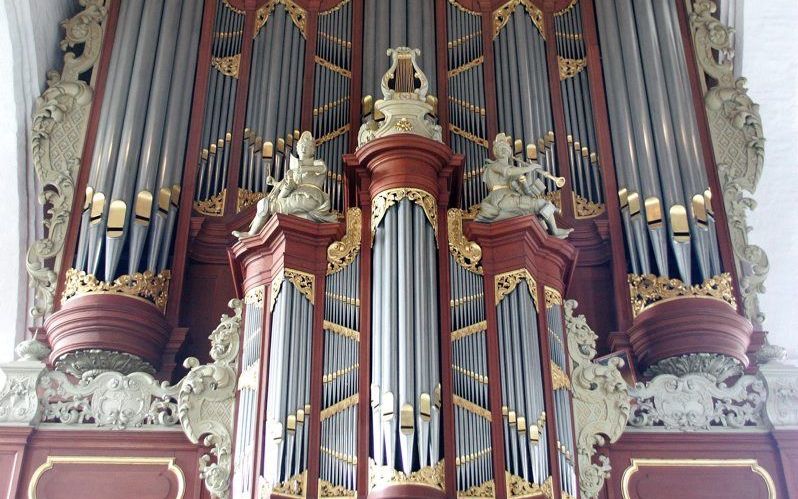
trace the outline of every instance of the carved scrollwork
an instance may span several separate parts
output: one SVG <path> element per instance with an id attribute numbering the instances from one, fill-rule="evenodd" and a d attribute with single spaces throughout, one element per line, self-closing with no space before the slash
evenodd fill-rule
<path id="1" fill-rule="evenodd" d="M 453 208 L 448 210 L 447 215 L 448 238 L 450 253 L 458 264 L 465 269 L 478 274 L 483 274 L 483 269 L 480 263 L 482 256 L 482 249 L 477 243 L 468 240 L 463 233 L 463 226 L 464 212 L 459 209 Z"/>
<path id="2" fill-rule="evenodd" d="M 360 250 L 362 225 L 362 213 L 359 207 L 348 208 L 346 215 L 346 232 L 343 238 L 330 244 L 327 250 L 327 275 L 333 274 L 346 267 L 353 262 Z"/>
<path id="3" fill-rule="evenodd" d="M 80 45 L 79 56 L 67 51 L 64 56 L 64 66 L 61 72 L 48 71 L 48 87 L 37 100 L 32 119 L 31 148 L 34 169 L 40 186 L 39 203 L 48 207 L 44 221 L 45 237 L 34 242 L 29 249 L 26 258 L 26 266 L 34 293 L 33 303 L 30 313 L 34 318 L 42 318 L 53 309 L 59 257 L 62 252 L 72 208 L 77 174 L 94 90 L 80 77 L 93 68 L 99 58 L 103 35 L 103 23 L 107 15 L 105 0 L 80 0 L 84 9 L 73 17 L 63 22 L 65 35 L 60 48 L 65 51 Z"/>
<path id="4" fill-rule="evenodd" d="M 256 13 L 255 29 L 253 37 L 257 37 L 260 31 L 265 25 L 271 12 L 275 9 L 278 4 L 284 4 L 286 11 L 290 16 L 294 24 L 300 31 L 302 36 L 306 38 L 306 28 L 307 12 L 291 0 L 270 0 L 260 8 Z"/>
<path id="5" fill-rule="evenodd" d="M 444 461 L 442 460 L 432 466 L 427 466 L 413 472 L 408 475 L 389 466 L 378 466 L 371 458 L 369 461 L 369 490 L 381 485 L 388 484 L 404 483 L 424 485 L 435 488 L 440 490 L 444 490 Z"/>
<path id="6" fill-rule="evenodd" d="M 572 192 L 575 217 L 578 219 L 583 219 L 596 217 L 605 212 L 605 204 L 595 203 L 573 192 Z"/>
<path id="7" fill-rule="evenodd" d="M 101 281 L 91 274 L 73 269 L 69 269 L 66 274 L 64 291 L 61 300 L 65 302 L 74 297 L 90 294 L 120 294 L 143 299 L 153 304 L 161 311 L 165 310 L 168 298 L 168 291 L 171 274 L 168 269 L 156 274 L 150 271 L 128 275 L 123 275 L 111 282 Z"/>
<path id="8" fill-rule="evenodd" d="M 217 194 L 207 199 L 194 201 L 194 209 L 201 214 L 211 216 L 222 216 L 224 213 L 224 208 L 227 192 L 226 188 Z"/>
<path id="9" fill-rule="evenodd" d="M 717 276 L 706 279 L 703 283 L 689 286 L 678 279 L 650 274 L 644 275 L 629 274 L 628 278 L 634 318 L 645 310 L 659 303 L 676 298 L 695 297 L 710 298 L 724 302 L 736 310 L 736 304 L 732 287 L 731 274 L 723 273 Z"/>
<path id="10" fill-rule="evenodd" d="M 377 228 L 387 212 L 389 208 L 406 198 L 422 207 L 428 220 L 432 227 L 437 241 L 437 204 L 434 196 L 426 191 L 415 188 L 395 188 L 383 191 L 376 195 L 372 202 L 371 230 L 372 234 L 372 241 L 376 234 Z"/>
<path id="11" fill-rule="evenodd" d="M 240 300 L 230 300 L 229 306 L 236 312 L 233 316 L 223 315 L 220 323 L 210 336 L 211 344 L 210 355 L 213 360 L 210 364 L 201 365 L 197 359 L 192 357 L 187 359 L 183 365 L 191 370 L 180 383 L 180 389 L 177 396 L 178 406 L 177 413 L 184 432 L 192 443 L 199 443 L 201 438 L 205 446 L 211 447 L 211 452 L 200 457 L 200 475 L 203 479 L 208 490 L 214 497 L 224 499 L 228 498 L 231 475 L 233 419 L 237 381 L 237 363 L 240 341 L 239 337 L 243 304 Z"/>
<path id="12" fill-rule="evenodd" d="M 564 313 L 567 331 L 568 348 L 571 364 L 571 379 L 577 447 L 581 496 L 585 498 L 595 498 L 603 488 L 604 480 L 609 477 L 610 467 L 608 457 L 600 455 L 597 458 L 598 464 L 594 463 L 595 447 L 617 441 L 624 430 L 630 411 L 628 388 L 619 370 L 623 364 L 622 360 L 613 357 L 607 365 L 594 363 L 597 336 L 589 326 L 583 315 L 575 316 L 573 312 L 579 304 L 573 300 L 567 300 L 564 304 Z"/>
<path id="13" fill-rule="evenodd" d="M 513 292 L 520 282 L 524 279 L 527 283 L 529 292 L 537 308 L 537 283 L 527 269 L 520 269 L 518 270 L 495 275 L 495 300 L 497 305 L 508 295 Z"/>
<path id="14" fill-rule="evenodd" d="M 221 73 L 226 76 L 238 79 L 239 73 L 239 68 L 241 55 L 241 53 L 226 57 L 213 57 L 210 64 Z"/>
<path id="15" fill-rule="evenodd" d="M 748 235 L 747 211 L 755 208 L 756 202 L 745 194 L 754 194 L 762 171 L 764 159 L 764 139 L 758 105 L 748 96 L 745 78 L 734 78 L 732 61 L 733 55 L 732 29 L 724 25 L 712 15 L 718 10 L 714 0 L 686 0 L 690 11 L 689 20 L 699 70 L 716 82 L 711 88 L 704 88 L 705 104 L 733 248 L 737 265 L 740 292 L 746 316 L 756 324 L 761 324 L 765 317 L 759 309 L 758 295 L 765 292 L 764 282 L 769 271 L 769 263 L 766 253 L 758 246 L 749 244 Z"/>

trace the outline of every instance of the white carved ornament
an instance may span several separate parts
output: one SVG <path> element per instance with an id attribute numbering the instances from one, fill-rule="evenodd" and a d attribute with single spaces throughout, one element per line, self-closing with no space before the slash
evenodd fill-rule
<path id="1" fill-rule="evenodd" d="M 564 304 L 568 346 L 571 363 L 571 371 L 575 425 L 577 439 L 579 474 L 581 497 L 588 499 L 597 497 L 610 471 L 609 459 L 602 455 L 598 456 L 599 465 L 592 462 L 596 452 L 595 447 L 617 441 L 624 430 L 630 410 L 628 387 L 619 370 L 623 363 L 622 359 L 611 359 L 608 365 L 593 363 L 596 352 L 595 348 L 597 336 L 588 325 L 584 315 L 574 316 L 573 311 L 579 305 L 573 300 L 567 300 Z"/>
<path id="2" fill-rule="evenodd" d="M 44 222 L 45 236 L 32 244 L 27 253 L 26 264 L 31 286 L 34 290 L 34 300 L 30 312 L 34 318 L 40 318 L 52 311 L 59 263 L 71 213 L 77 176 L 93 94 L 92 87 L 80 78 L 93 68 L 99 58 L 103 35 L 103 23 L 107 15 L 106 0 L 79 0 L 84 10 L 62 23 L 66 34 L 60 48 L 65 51 L 62 72 L 52 70 L 48 72 L 48 87 L 37 100 L 32 120 L 31 148 L 34 168 L 39 184 L 38 202 L 48 207 Z M 66 50 L 81 45 L 80 57 Z"/>
<path id="3" fill-rule="evenodd" d="M 748 242 L 747 210 L 756 208 L 756 202 L 745 194 L 754 194 L 762 171 L 764 156 L 764 141 L 759 106 L 752 101 L 747 93 L 745 78 L 734 78 L 732 61 L 733 57 L 732 29 L 722 23 L 712 15 L 718 9 L 714 0 L 686 0 L 690 14 L 689 19 L 699 71 L 716 81 L 715 85 L 705 90 L 704 98 L 714 151 L 737 268 L 740 291 L 746 316 L 757 325 L 762 323 L 764 316 L 759 309 L 758 294 L 765 292 L 764 282 L 769 270 L 769 261 L 763 249 Z"/>

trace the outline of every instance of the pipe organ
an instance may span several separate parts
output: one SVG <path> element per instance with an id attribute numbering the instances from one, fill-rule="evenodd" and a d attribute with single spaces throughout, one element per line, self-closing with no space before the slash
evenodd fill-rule
<path id="1" fill-rule="evenodd" d="M 619 473 L 602 465 L 620 433 L 590 431 L 591 417 L 608 419 L 601 394 L 612 392 L 621 400 L 612 423 L 623 428 L 629 409 L 617 357 L 627 359 L 630 380 L 683 375 L 688 368 L 711 377 L 757 369 L 749 357 L 765 340 L 741 306 L 745 265 L 736 260 L 720 180 L 727 172 L 714 163 L 694 42 L 697 0 L 81 0 L 103 12 L 96 42 L 91 87 L 94 98 L 82 122 L 53 113 L 57 131 L 75 121 L 87 140 L 83 156 L 69 158 L 76 207 L 52 233 L 63 240 L 52 271 L 28 262 L 51 286 L 36 293 L 54 302 L 36 334 L 52 348 L 48 365 L 85 384 L 103 372 L 137 373 L 175 382 L 173 394 L 201 388 L 182 380 L 181 361 L 190 374 L 209 359 L 207 332 L 232 294 L 241 302 L 238 355 L 224 365 L 235 372 L 235 391 L 205 413 L 228 437 L 208 440 L 217 453 L 202 465 L 204 477 L 235 497 L 595 498 L 603 476 L 620 484 Z M 578 298 L 597 335 L 575 326 L 568 298 Z M 621 443 L 623 460 L 647 447 L 639 435 Z M 600 365 L 583 360 L 597 351 L 614 357 Z M 223 379 L 205 376 L 203 389 L 217 390 Z M 212 360 L 223 356 L 214 331 Z M 608 441 L 597 457 L 591 444 Z M 604 369 L 596 381 L 583 373 Z"/>

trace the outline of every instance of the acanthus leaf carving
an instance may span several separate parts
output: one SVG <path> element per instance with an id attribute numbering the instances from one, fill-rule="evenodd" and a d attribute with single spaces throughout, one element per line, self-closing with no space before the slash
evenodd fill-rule
<path id="1" fill-rule="evenodd" d="M 630 412 L 628 387 L 619 370 L 623 365 L 623 360 L 614 358 L 606 365 L 593 362 L 596 352 L 596 344 L 597 336 L 589 326 L 584 315 L 575 316 L 573 312 L 578 305 L 573 299 L 564 302 L 564 313 L 567 331 L 568 348 L 571 364 L 571 377 L 581 496 L 587 498 L 595 498 L 603 488 L 604 480 L 609 477 L 610 467 L 608 458 L 601 455 L 597 456 L 598 464 L 593 463 L 596 452 L 595 447 L 617 441 L 623 432 Z"/>

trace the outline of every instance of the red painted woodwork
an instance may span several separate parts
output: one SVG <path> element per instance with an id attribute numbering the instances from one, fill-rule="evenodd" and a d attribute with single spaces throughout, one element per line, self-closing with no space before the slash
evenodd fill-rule
<path id="1" fill-rule="evenodd" d="M 787 493 L 782 470 L 787 464 L 781 464 L 772 436 L 767 433 L 694 433 L 626 432 L 618 441 L 603 451 L 609 456 L 612 467 L 611 476 L 605 484 L 606 499 L 725 499 L 730 498 L 767 499 L 763 480 L 748 467 L 731 466 L 728 460 L 750 459 L 756 461 L 772 479 L 775 487 L 775 497 L 781 498 L 794 497 Z M 631 466 L 632 458 L 668 460 L 710 459 L 718 461 L 718 466 L 700 467 L 687 465 L 670 468 L 644 465 L 630 476 L 630 495 L 624 496 L 622 490 L 622 476 Z"/>
<path id="2" fill-rule="evenodd" d="M 661 302 L 644 311 L 637 317 L 629 331 L 630 344 L 641 369 L 665 358 L 698 352 L 723 354 L 738 359 L 745 367 L 750 363 L 746 354 L 752 330 L 752 324 L 724 302 L 714 299 L 702 297 L 686 297 Z"/>
<path id="3" fill-rule="evenodd" d="M 306 487 L 308 497 L 316 497 L 318 488 L 320 437 L 319 410 L 321 406 L 324 338 L 323 329 L 325 280 L 327 267 L 326 250 L 330 243 L 342 237 L 345 231 L 345 224 L 337 223 L 320 224 L 291 215 L 277 214 L 272 216 L 258 235 L 246 238 L 234 244 L 231 251 L 235 258 L 236 271 L 244 278 L 242 288 L 246 291 L 262 285 L 269 289 L 268 299 L 271 300 L 271 282 L 283 269 L 288 268 L 312 274 L 315 278 L 313 332 L 310 372 L 310 405 L 312 409 L 308 417 L 308 481 Z M 268 348 L 271 337 L 270 324 L 270 314 L 265 314 L 263 330 L 263 354 L 260 373 L 259 412 L 264 413 L 268 382 Z M 260 469 L 262 456 L 261 445 L 263 437 L 263 418 L 260 418 L 257 434 L 256 463 L 255 470 Z"/>
<path id="4" fill-rule="evenodd" d="M 33 430 L 31 427 L 7 427 L 0 430 L 0 497 L 11 498 L 15 496 L 15 492 L 23 482 L 20 482 L 20 477 L 25 460 L 25 453 L 28 441 Z"/>
<path id="5" fill-rule="evenodd" d="M 798 497 L 798 429 L 786 429 L 782 430 L 774 430 L 772 434 L 777 446 L 782 466 L 788 497 Z"/>
<path id="6" fill-rule="evenodd" d="M 63 355 L 72 351 L 88 349 L 99 349 L 125 352 L 141 357 L 158 370 L 163 350 L 170 337 L 172 327 L 165 319 L 160 311 L 151 303 L 139 298 L 118 294 L 88 294 L 74 297 L 64 303 L 59 311 L 53 314 L 45 321 L 44 326 L 52 351 L 49 359 L 53 362 Z"/>
<path id="7" fill-rule="evenodd" d="M 61 258 L 61 266 L 56 284 L 55 296 L 60 297 L 63 292 L 66 270 L 73 265 L 77 248 L 78 233 L 80 229 L 82 208 L 85 201 L 85 191 L 88 181 L 98 129 L 100 113 L 105 91 L 108 69 L 112 52 L 114 39 L 120 8 L 118 2 L 111 2 L 106 22 L 101 54 L 93 72 L 94 86 L 94 94 L 86 131 L 78 176 L 75 183 L 75 194 L 72 201 L 71 213 L 75 215 L 70 217 Z M 58 310 L 59 304 L 57 299 L 53 309 Z"/>
<path id="8" fill-rule="evenodd" d="M 527 269 L 537 282 L 537 302 L 545 305 L 544 286 L 555 288 L 564 296 L 574 270 L 578 251 L 569 242 L 549 236 L 534 215 L 522 216 L 488 224 L 475 222 L 465 223 L 464 230 L 466 237 L 480 245 L 483 251 L 484 285 L 488 342 L 488 375 L 491 382 L 489 396 L 492 421 L 491 425 L 494 469 L 497 490 L 504 490 L 505 484 L 504 443 L 502 429 L 501 377 L 498 362 L 500 357 L 498 341 L 498 329 L 495 302 L 495 276 L 502 273 L 522 269 Z M 556 435 L 554 404 L 551 371 L 544 368 L 541 373 L 545 389 L 544 394 L 545 411 L 550 416 L 545 419 L 548 435 Z M 555 484 L 560 484 L 557 449 L 551 444 L 548 449 L 552 479 Z M 540 334 L 541 358 L 545 361 L 550 358 L 548 335 Z M 538 315 L 538 331 L 547 331 L 546 317 L 541 304 Z M 554 498 L 562 497 L 558 485 L 554 491 Z"/>
<path id="9" fill-rule="evenodd" d="M 454 496 L 445 494 L 443 491 L 426 486 L 411 484 L 402 484 L 385 487 L 377 488 L 368 494 L 368 499 L 442 499 L 454 497 Z"/>
<path id="10" fill-rule="evenodd" d="M 454 407 L 452 399 L 453 389 L 452 371 L 451 367 L 453 354 L 451 336 L 451 312 L 450 265 L 446 200 L 439 199 L 438 208 L 438 285 L 439 297 L 440 353 L 443 428 L 449 428 L 454 429 L 455 422 Z M 451 495 L 456 493 L 456 462 L 452 457 L 457 456 L 455 438 L 444 438 L 444 456 L 453 456 L 444 460 L 445 491 Z"/>
<path id="11" fill-rule="evenodd" d="M 171 431 L 146 431 L 136 432 L 94 431 L 78 429 L 41 429 L 31 431 L 22 461 L 18 491 L 2 497 L 29 499 L 28 487 L 35 472 L 49 457 L 61 461 L 65 456 L 127 458 L 155 457 L 174 460 L 174 464 L 181 472 L 185 488 L 183 497 L 187 499 L 210 497 L 201 481 L 197 479 L 199 458 L 208 449 L 190 443 L 177 426 Z M 43 499 L 71 499 L 77 497 L 112 497 L 116 499 L 173 498 L 177 496 L 179 478 L 167 468 L 168 464 L 112 464 L 53 463 L 52 468 L 42 473 L 35 486 L 36 497 Z M 4 429 L 0 438 L 4 442 L 8 430 Z"/>

